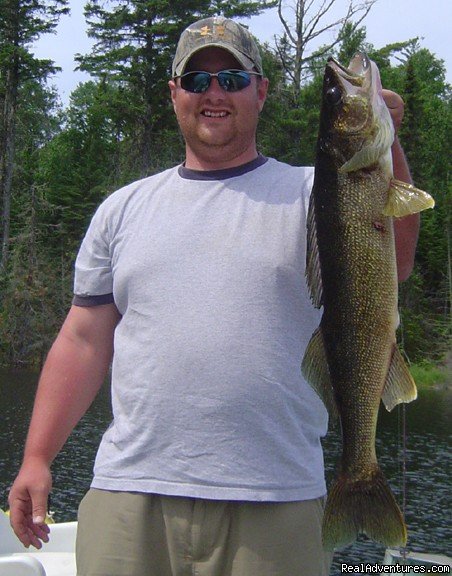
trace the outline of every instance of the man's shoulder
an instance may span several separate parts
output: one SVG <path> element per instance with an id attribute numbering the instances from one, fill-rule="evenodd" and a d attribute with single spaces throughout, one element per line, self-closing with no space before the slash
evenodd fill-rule
<path id="1" fill-rule="evenodd" d="M 148 201 L 153 197 L 154 192 L 162 189 L 166 182 L 170 185 L 170 181 L 177 176 L 177 166 L 129 183 L 114 191 L 105 198 L 97 209 L 97 212 L 105 215 L 119 213 L 128 207 Z"/>
<path id="2" fill-rule="evenodd" d="M 131 197 L 144 194 L 148 194 L 163 185 L 164 182 L 167 181 L 177 174 L 178 166 L 176 166 L 134 181 L 125 185 L 111 193 L 104 201 L 104 203 L 121 203 L 128 200 Z"/>
<path id="3" fill-rule="evenodd" d="M 268 157 L 267 166 L 269 170 L 285 172 L 289 174 L 304 174 L 309 175 L 313 174 L 314 170 L 314 166 L 296 166 L 276 159 L 272 157 Z"/>
<path id="4" fill-rule="evenodd" d="M 273 186 L 277 184 L 292 187 L 300 188 L 307 191 L 311 191 L 314 174 L 314 168 L 311 166 L 295 166 L 269 157 L 267 162 L 261 167 L 260 178 L 270 186 Z"/>

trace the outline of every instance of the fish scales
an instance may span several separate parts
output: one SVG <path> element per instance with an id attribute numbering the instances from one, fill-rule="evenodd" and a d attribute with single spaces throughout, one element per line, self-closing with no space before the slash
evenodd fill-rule
<path id="1" fill-rule="evenodd" d="M 388 340 L 394 341 L 397 313 L 396 307 L 397 287 L 393 225 L 390 218 L 381 216 L 386 199 L 389 180 L 379 171 L 373 173 L 339 175 L 336 187 L 337 195 L 333 213 L 319 215 L 317 231 L 318 248 L 325 272 L 323 277 L 324 313 L 321 323 L 330 370 L 335 374 L 335 398 L 340 411 L 343 434 L 349 440 L 344 446 L 343 460 L 353 469 L 359 468 L 366 474 L 364 462 L 376 462 L 375 449 L 376 417 L 393 349 L 387 345 Z M 357 403 L 362 414 L 367 417 L 356 418 Z M 318 198 L 321 206 L 323 201 L 321 192 Z M 326 190 L 320 181 L 318 189 Z M 355 386 L 354 392 L 350 394 L 350 386 Z M 325 171 L 319 170 L 320 180 Z M 331 195 L 334 186 L 326 192 Z M 368 289 L 363 291 L 364 282 Z"/>
<path id="2" fill-rule="evenodd" d="M 365 54 L 357 53 L 347 69 L 331 59 L 326 65 L 314 182 L 308 217 L 307 278 L 314 304 L 324 307 L 321 322 L 308 345 L 302 365 L 304 375 L 324 401 L 332 417 L 339 416 L 342 432 L 342 455 L 338 475 L 329 491 L 323 523 L 323 542 L 327 549 L 351 544 L 360 532 L 388 546 L 404 545 L 407 537 L 404 521 L 390 489 L 378 465 L 375 446 L 378 411 L 381 398 L 389 410 L 397 403 L 411 401 L 416 397 L 416 387 L 396 345 L 397 311 L 397 276 L 393 222 L 392 217 L 406 215 L 434 205 L 431 197 L 410 185 L 393 181 L 390 149 L 393 139 L 392 121 L 382 98 L 378 70 Z"/>

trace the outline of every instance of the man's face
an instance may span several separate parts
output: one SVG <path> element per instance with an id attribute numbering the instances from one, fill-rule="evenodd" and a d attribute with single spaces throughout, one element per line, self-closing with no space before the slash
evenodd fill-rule
<path id="1" fill-rule="evenodd" d="M 179 80 L 169 82 L 173 104 L 181 130 L 186 142 L 186 167 L 198 169 L 220 169 L 240 165 L 255 158 L 257 154 L 255 137 L 259 113 L 262 109 L 266 97 L 268 81 L 252 76 L 250 85 L 241 91 L 227 92 L 219 86 L 217 79 L 213 78 L 207 91 L 203 93 L 192 93 L 181 89 Z M 210 47 L 198 52 L 191 58 L 186 67 L 185 72 L 194 71 L 205 71 L 214 73 L 228 69 L 241 69 L 242 67 L 230 53 L 220 48 Z"/>

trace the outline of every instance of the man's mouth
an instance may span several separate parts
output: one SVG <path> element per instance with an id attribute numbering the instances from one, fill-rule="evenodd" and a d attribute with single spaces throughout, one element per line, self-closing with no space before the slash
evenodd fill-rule
<path id="1" fill-rule="evenodd" d="M 226 111 L 219 111 L 203 110 L 201 113 L 203 116 L 211 118 L 220 118 L 225 117 L 230 114 Z"/>

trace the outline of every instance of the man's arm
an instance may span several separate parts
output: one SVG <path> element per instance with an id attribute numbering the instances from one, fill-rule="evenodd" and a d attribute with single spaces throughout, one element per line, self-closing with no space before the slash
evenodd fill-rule
<path id="1" fill-rule="evenodd" d="M 399 283 L 405 280 L 411 275 L 414 264 L 414 260 L 420 225 L 420 214 L 415 214 L 400 218 L 394 218 L 394 226 L 396 250 L 396 257 Z M 399 129 L 402 122 L 404 111 L 404 103 L 401 97 L 397 94 L 388 90 L 383 90 L 383 97 L 391 115 L 394 124 L 395 132 L 395 137 L 392 149 L 393 171 L 394 178 L 411 184 L 412 180 L 408 164 L 404 153 L 397 135 Z"/>
<path id="2" fill-rule="evenodd" d="M 10 492 L 9 499 L 11 524 L 17 536 L 25 546 L 41 547 L 41 540 L 48 541 L 48 530 L 44 522 L 47 509 L 47 501 L 51 486 L 50 466 L 72 430 L 89 407 L 104 381 L 113 354 L 113 335 L 120 316 L 114 304 L 92 307 L 72 307 L 58 336 L 49 353 L 40 378 L 26 444 L 22 466 Z"/>

